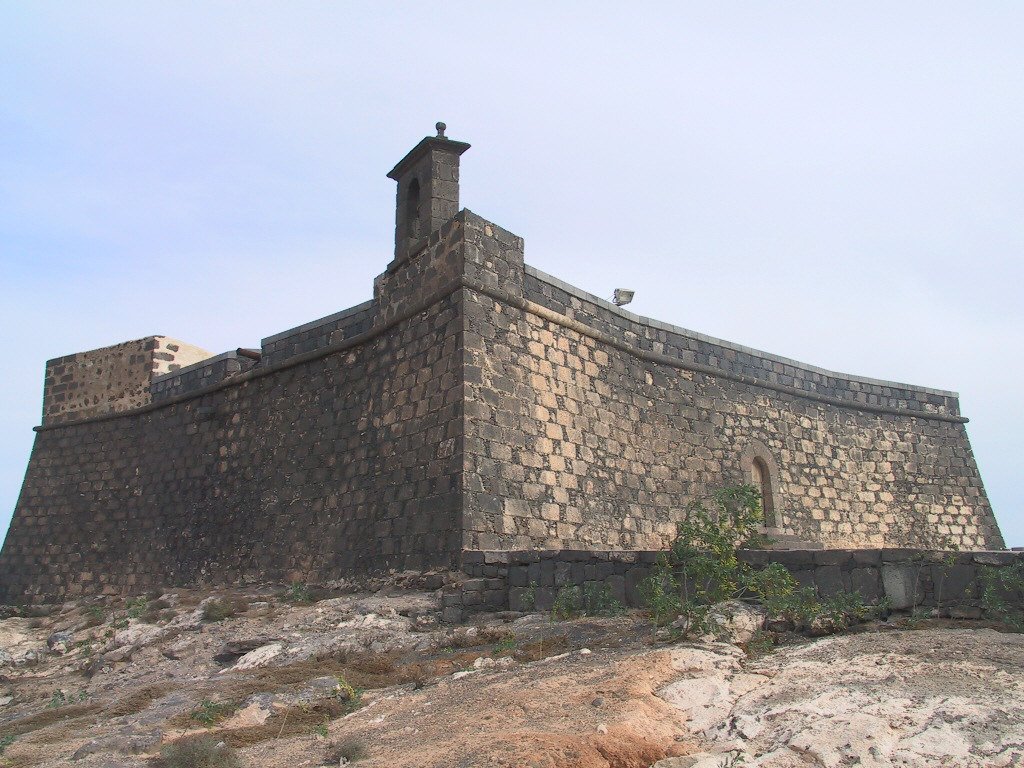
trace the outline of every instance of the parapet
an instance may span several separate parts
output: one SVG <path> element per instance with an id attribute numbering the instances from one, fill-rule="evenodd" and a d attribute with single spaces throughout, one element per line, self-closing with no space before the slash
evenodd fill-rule
<path id="1" fill-rule="evenodd" d="M 46 365 L 43 405 L 43 425 L 51 425 L 140 408 L 150 403 L 152 398 L 150 386 L 155 378 L 211 357 L 211 353 L 198 347 L 164 336 L 150 336 L 106 347 L 72 354 L 50 360 Z"/>

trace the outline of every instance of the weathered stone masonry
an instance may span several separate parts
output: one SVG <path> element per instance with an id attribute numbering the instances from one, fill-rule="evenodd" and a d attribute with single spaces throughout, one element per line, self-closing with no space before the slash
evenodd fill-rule
<path id="1" fill-rule="evenodd" d="M 424 139 L 388 174 L 398 182 L 394 260 L 375 282 L 372 301 L 265 339 L 259 352 L 239 351 L 213 356 L 159 336 L 48 363 L 43 420 L 0 562 L 0 600 L 16 601 L 90 592 L 135 592 L 164 585 L 263 579 L 324 580 L 360 572 L 396 568 L 456 567 L 474 550 L 653 550 L 665 545 L 689 500 L 721 484 L 754 480 L 763 486 L 772 534 L 827 547 L 1002 548 L 954 394 L 827 372 L 633 315 L 524 265 L 524 240 L 458 206 L 458 163 L 468 145 L 440 137 Z M 164 359 L 174 344 L 181 358 Z"/>

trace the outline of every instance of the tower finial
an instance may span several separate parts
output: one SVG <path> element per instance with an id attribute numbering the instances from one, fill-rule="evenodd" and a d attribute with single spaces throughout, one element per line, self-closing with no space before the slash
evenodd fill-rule
<path id="1" fill-rule="evenodd" d="M 437 131 L 437 138 L 448 138 L 445 136 L 446 124 L 440 121 L 436 123 L 435 127 Z"/>

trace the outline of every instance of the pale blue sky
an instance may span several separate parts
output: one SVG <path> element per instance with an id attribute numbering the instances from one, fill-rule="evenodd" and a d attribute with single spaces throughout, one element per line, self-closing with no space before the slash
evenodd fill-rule
<path id="1" fill-rule="evenodd" d="M 1024 545 L 1020 476 L 1024 319 L 1019 293 L 1024 283 L 1024 5 L 1017 3 L 518 3 L 505 10 L 489 3 L 204 3 L 0 3 L 0 313 L 4 395 L 0 400 L 0 529 L 7 528 L 38 421 L 44 363 L 47 358 L 151 334 L 168 334 L 217 352 L 260 343 L 259 338 L 366 300 L 391 254 L 394 185 L 384 174 L 439 119 L 473 147 L 463 158 L 462 204 L 526 238 L 527 262 L 603 297 L 618 285 L 636 289 L 635 312 L 835 370 L 958 391 L 986 486 L 1009 544 Z"/>

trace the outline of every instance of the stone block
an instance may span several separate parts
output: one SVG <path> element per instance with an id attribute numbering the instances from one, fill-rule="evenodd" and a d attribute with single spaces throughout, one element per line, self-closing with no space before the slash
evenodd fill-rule
<path id="1" fill-rule="evenodd" d="M 557 587 L 561 587 L 572 583 L 571 574 L 571 563 L 563 561 L 554 562 L 553 584 Z"/>
<path id="2" fill-rule="evenodd" d="M 615 575 L 607 578 L 604 583 L 612 597 L 625 607 L 627 605 L 626 580 L 625 575 Z"/>
<path id="3" fill-rule="evenodd" d="M 815 551 L 811 550 L 780 550 L 771 552 L 771 561 L 779 563 L 788 569 L 793 570 L 800 568 L 806 568 L 814 565 L 814 557 Z"/>
<path id="4" fill-rule="evenodd" d="M 815 573 L 814 569 L 808 568 L 790 571 L 791 574 L 801 588 L 806 587 L 816 588 L 815 579 Z"/>
<path id="5" fill-rule="evenodd" d="M 535 610 L 535 595 L 532 589 L 522 587 L 514 587 L 509 590 L 508 596 L 509 604 L 509 610 L 519 612 L 530 612 Z"/>
<path id="6" fill-rule="evenodd" d="M 508 582 L 510 587 L 525 587 L 529 585 L 528 572 L 528 568 L 521 565 L 510 567 L 509 571 Z"/>
<path id="7" fill-rule="evenodd" d="M 535 609 L 539 612 L 545 612 L 550 611 L 553 606 L 556 595 L 556 590 L 550 587 L 540 587 L 535 590 Z"/>
<path id="8" fill-rule="evenodd" d="M 883 563 L 881 570 L 881 577 L 885 595 L 889 600 L 892 608 L 899 610 L 909 610 L 923 601 L 924 596 L 919 577 L 919 569 L 914 566 L 895 563 Z"/>
<path id="9" fill-rule="evenodd" d="M 879 568 L 854 568 L 849 572 L 850 586 L 850 591 L 860 594 L 866 603 L 877 603 L 884 595 Z"/>
<path id="10" fill-rule="evenodd" d="M 640 590 L 640 586 L 650 573 L 650 569 L 642 566 L 634 566 L 626 571 L 623 577 L 625 596 L 626 597 L 625 604 L 630 607 L 643 607 L 643 601 Z"/>
<path id="11" fill-rule="evenodd" d="M 483 598 L 483 603 L 488 610 L 502 610 L 507 607 L 508 593 L 504 588 L 485 591 Z"/>
<path id="12" fill-rule="evenodd" d="M 814 570 L 814 583 L 819 595 L 823 597 L 831 597 L 849 590 L 849 578 L 843 579 L 844 573 L 838 565 L 823 565 Z"/>
<path id="13" fill-rule="evenodd" d="M 768 564 L 772 559 L 773 553 L 766 550 L 740 550 L 738 553 L 738 559 L 743 562 L 756 568 L 761 568 Z"/>
<path id="14" fill-rule="evenodd" d="M 441 618 L 442 622 L 453 624 L 460 623 L 464 620 L 464 613 L 461 607 L 453 606 L 449 606 L 442 610 Z"/>
<path id="15" fill-rule="evenodd" d="M 852 551 L 852 557 L 855 564 L 862 565 L 867 565 L 880 566 L 882 559 L 882 550 L 878 549 L 859 549 Z"/>
<path id="16" fill-rule="evenodd" d="M 887 548 L 881 550 L 881 558 L 883 563 L 900 563 L 921 561 L 923 558 L 923 550 L 903 548 Z"/>
<path id="17" fill-rule="evenodd" d="M 814 552 L 813 559 L 815 564 L 821 566 L 841 566 L 852 562 L 853 558 L 851 552 L 846 550 L 819 550 Z"/>
<path id="18" fill-rule="evenodd" d="M 980 565 L 994 566 L 999 567 L 1011 565 L 1015 563 L 1024 561 L 1020 553 L 1009 552 L 978 552 L 974 553 L 973 558 L 974 562 Z"/>
<path id="19" fill-rule="evenodd" d="M 945 605 L 950 605 L 976 599 L 979 590 L 976 582 L 977 574 L 977 569 L 970 565 L 931 565 L 930 574 L 934 592 L 934 599 Z"/>

